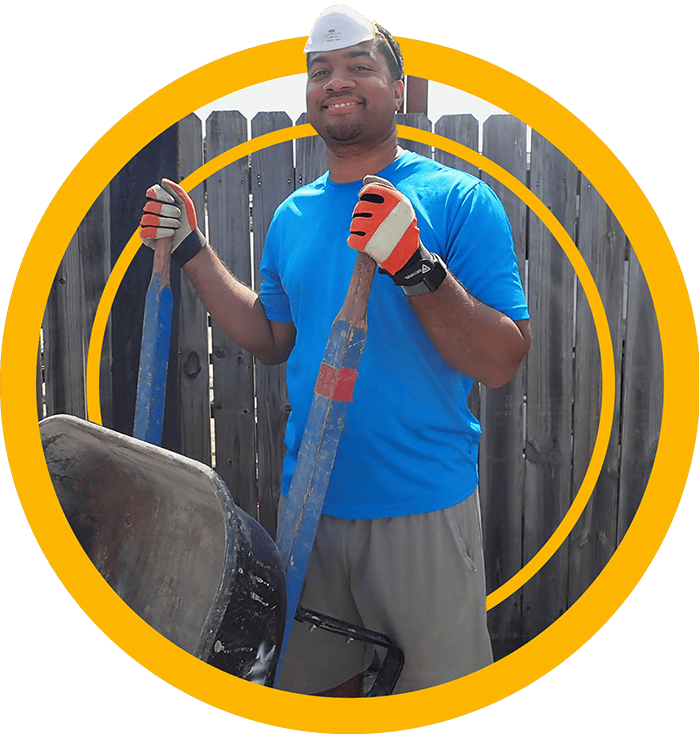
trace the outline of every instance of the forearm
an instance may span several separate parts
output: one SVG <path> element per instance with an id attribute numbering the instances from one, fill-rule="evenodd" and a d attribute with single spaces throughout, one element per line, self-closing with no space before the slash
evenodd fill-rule
<path id="1" fill-rule="evenodd" d="M 387 181 L 375 176 L 366 176 L 355 207 L 350 228 L 349 247 L 367 252 L 384 271 L 392 276 L 395 283 L 403 287 L 420 322 L 443 359 L 460 372 L 491 387 L 501 387 L 514 376 L 529 348 L 531 340 L 529 321 L 514 322 L 508 317 L 471 296 L 445 267 L 441 259 L 427 250 L 420 239 L 416 214 L 410 201 Z"/>
<path id="2" fill-rule="evenodd" d="M 529 349 L 531 341 L 528 322 L 516 323 L 502 313 L 480 302 L 470 295 L 450 273 L 436 291 L 412 297 L 408 300 L 426 332 L 445 361 L 464 374 L 491 387 L 501 387 L 514 376 Z"/>
<path id="3" fill-rule="evenodd" d="M 273 324 L 269 322 L 263 306 L 256 292 L 239 281 L 228 271 L 211 247 L 208 246 L 185 264 L 184 269 L 191 281 L 199 297 L 214 321 L 222 331 L 237 343 L 265 363 L 274 364 L 285 361 L 293 344 L 288 337 L 280 338 L 276 336 Z"/>

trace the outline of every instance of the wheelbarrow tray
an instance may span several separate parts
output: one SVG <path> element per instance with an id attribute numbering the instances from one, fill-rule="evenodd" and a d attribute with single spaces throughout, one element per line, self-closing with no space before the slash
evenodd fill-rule
<path id="1" fill-rule="evenodd" d="M 58 415 L 40 421 L 40 430 L 48 469 L 62 509 L 77 539 L 101 575 L 130 608 L 158 632 L 189 653 L 229 673 L 257 683 L 272 685 L 282 639 L 286 606 L 285 577 L 275 544 L 261 525 L 236 505 L 225 483 L 211 468 L 172 452 L 72 416 Z"/>

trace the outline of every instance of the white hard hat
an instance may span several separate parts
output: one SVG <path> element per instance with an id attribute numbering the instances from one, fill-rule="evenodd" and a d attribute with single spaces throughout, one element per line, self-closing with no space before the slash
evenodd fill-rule
<path id="1" fill-rule="evenodd" d="M 375 24 L 348 6 L 344 5 L 335 5 L 327 8 L 319 15 L 314 24 L 303 53 L 316 52 L 322 52 L 345 48 L 373 39 L 376 33 Z"/>

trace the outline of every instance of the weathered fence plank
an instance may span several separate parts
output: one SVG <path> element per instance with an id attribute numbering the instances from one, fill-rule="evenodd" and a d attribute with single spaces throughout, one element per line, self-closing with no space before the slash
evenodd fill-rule
<path id="1" fill-rule="evenodd" d="M 478 153 L 479 147 L 479 122 L 473 115 L 469 114 L 444 115 L 435 123 L 434 132 L 439 135 L 470 148 Z M 471 163 L 442 150 L 437 149 L 434 156 L 435 160 L 455 169 L 463 171 L 475 176 L 479 177 L 480 173 L 479 169 Z"/>
<path id="2" fill-rule="evenodd" d="M 619 401 L 621 382 L 624 300 L 623 282 L 626 251 L 626 238 L 621 226 L 592 184 L 582 174 L 581 179 L 577 246 L 591 273 L 603 304 L 614 350 L 615 377 L 614 381 L 615 413 L 611 437 L 604 462 L 592 496 L 582 516 L 571 533 L 569 576 L 569 604 L 573 603 L 588 587 L 608 561 L 616 547 L 616 514 L 618 505 L 619 441 Z M 588 299 L 578 282 L 576 322 L 575 359 L 575 392 L 573 430 L 574 452 L 572 493 L 574 498 L 584 479 L 596 441 L 599 424 L 602 394 L 602 374 L 599 342 Z"/>
<path id="3" fill-rule="evenodd" d="M 208 317 L 205 309 L 183 270 L 180 274 L 179 346 L 179 383 L 180 453 L 208 465 L 212 463 L 209 359 L 208 338 Z M 203 147 L 202 122 L 194 113 L 180 123 L 178 133 L 178 163 L 177 180 L 181 181 L 203 165 Z M 201 229 L 205 231 L 205 184 L 201 183 L 189 192 L 194 203 Z"/>
<path id="4" fill-rule="evenodd" d="M 85 379 L 87 354 L 93 318 L 100 298 L 101 290 L 109 274 L 109 226 L 110 200 L 108 187 L 96 200 L 79 226 L 68 246 L 55 278 L 45 312 L 43 362 L 51 371 L 47 376 L 44 401 L 47 415 L 65 413 L 86 417 Z M 111 353 L 108 327 L 102 348 L 100 375 L 100 385 L 103 421 L 106 426 L 111 424 Z"/>
<path id="5" fill-rule="evenodd" d="M 45 322 L 46 314 L 45 310 L 38 345 L 36 371 L 35 389 L 37 412 L 38 420 L 42 420 L 46 415 L 44 393 L 44 374 L 43 351 L 43 337 L 44 333 L 43 326 Z"/>
<path id="6" fill-rule="evenodd" d="M 295 152 L 295 187 L 299 187 L 311 183 L 328 169 L 327 160 L 327 153 L 324 142 L 319 136 L 315 135 L 311 137 L 305 137 L 296 141 Z M 295 124 L 300 125 L 308 122 L 307 114 L 303 113 L 297 120 Z"/>
<path id="7" fill-rule="evenodd" d="M 132 435 L 138 374 L 145 295 L 152 269 L 153 252 L 142 246 L 132 261 L 118 289 L 112 308 L 112 347 L 113 429 L 128 435 Z M 140 223 L 146 190 L 164 177 L 177 178 L 177 140 L 178 124 L 168 129 L 148 144 L 124 166 L 110 184 L 110 218 L 111 258 L 113 266 Z M 168 375 L 162 444 L 165 449 L 177 450 L 179 446 L 179 423 L 177 381 L 177 343 L 172 343 L 168 366 Z M 173 335 L 177 333 L 177 316 L 179 305 L 179 272 L 172 272 L 171 281 L 174 302 L 173 313 Z"/>
<path id="8" fill-rule="evenodd" d="M 252 516 L 257 517 L 253 360 L 251 355 L 229 337 L 212 321 L 213 415 L 215 428 L 216 470 L 226 483 L 237 504 Z M 208 214 L 209 240 L 223 262 L 241 282 L 252 286 L 250 243 L 249 171 L 247 158 L 241 158 L 206 179 Z M 205 156 L 208 161 L 247 140 L 247 121 L 238 111 L 215 111 L 207 118 Z"/>
<path id="9" fill-rule="evenodd" d="M 83 346 L 87 355 L 95 315 L 104 287 L 111 271 L 110 254 L 109 248 L 111 237 L 110 225 L 111 203 L 111 190 L 108 186 L 100 195 L 89 211 L 85 221 L 87 239 L 85 244 L 80 243 L 84 302 L 84 335 Z M 106 325 L 101 347 L 99 377 L 100 403 L 101 416 L 103 425 L 111 428 L 113 414 L 112 369 L 111 318 Z"/>
<path id="10" fill-rule="evenodd" d="M 256 360 L 255 364 L 258 426 L 257 431 L 257 443 L 260 511 L 259 520 L 272 536 L 276 534 L 276 510 L 280 495 L 281 475 L 284 452 L 283 441 L 286 422 L 289 412 L 285 373 L 286 365 L 267 366 Z M 251 173 L 253 208 L 254 274 L 259 277 L 259 264 L 266 234 L 276 208 L 294 189 L 295 180 L 292 142 L 285 142 L 252 154 L 251 160 L 252 168 Z M 285 112 L 258 113 L 253 119 L 251 128 L 253 137 L 278 129 L 291 126 L 291 119 Z"/>
<path id="11" fill-rule="evenodd" d="M 86 411 L 85 388 L 85 375 L 84 316 L 79 234 L 84 236 L 87 227 L 84 222 L 78 229 L 64 254 L 53 282 L 44 317 L 44 364 L 53 372 L 47 377 L 45 402 L 47 414 L 71 413 L 84 418 Z"/>
<path id="12" fill-rule="evenodd" d="M 490 593 L 516 574 L 522 568 L 522 521 L 524 509 L 524 443 L 525 439 L 524 400 L 526 389 L 527 359 L 511 382 L 498 389 L 481 388 L 481 405 L 480 418 L 483 430 L 480 454 L 481 492 L 485 549 L 489 558 L 486 564 L 487 587 Z M 511 116 L 490 116 L 483 126 L 483 154 L 526 185 L 527 173 L 526 125 Z M 495 656 L 500 657 L 516 647 L 522 635 L 522 593 L 521 589 L 491 610 L 488 617 Z M 509 217 L 521 278 L 525 283 L 527 252 L 527 210 L 522 201 L 494 178 L 484 172 L 483 179 L 498 195 Z"/>
<path id="13" fill-rule="evenodd" d="M 646 488 L 656 453 L 662 416 L 664 381 L 662 351 L 658 323 L 648 285 L 635 252 L 629 249 L 628 305 L 622 412 L 619 509 L 618 516 L 618 540 L 622 539 L 635 514 Z"/>
<path id="14" fill-rule="evenodd" d="M 414 113 L 400 113 L 395 116 L 398 124 L 428 131 L 432 131 L 432 125 L 426 114 L 418 112 Z M 413 141 L 408 138 L 399 138 L 398 143 L 401 147 L 405 148 L 429 158 L 431 158 L 431 147 L 422 143 Z"/>
<path id="15" fill-rule="evenodd" d="M 427 114 L 428 108 L 428 102 L 429 80 L 413 76 L 406 76 L 405 83 L 405 93 L 404 108 L 406 112 L 421 112 Z"/>
<path id="16" fill-rule="evenodd" d="M 571 502 L 573 372 L 573 303 L 575 275 L 570 262 L 541 220 L 531 214 L 529 228 L 529 304 L 535 341 L 528 357 L 526 466 L 525 471 L 524 564 L 535 555 L 553 533 L 565 514 Z M 575 238 L 575 219 L 577 171 L 567 158 L 534 131 L 532 139 L 530 188 L 554 214 L 571 237 Z M 523 635 L 532 638 L 552 623 L 567 607 L 567 542 L 524 587 L 523 616 Z"/>

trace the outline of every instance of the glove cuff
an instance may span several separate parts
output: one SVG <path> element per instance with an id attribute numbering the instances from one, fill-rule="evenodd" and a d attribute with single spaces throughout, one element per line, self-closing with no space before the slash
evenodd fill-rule
<path id="1" fill-rule="evenodd" d="M 420 278 L 421 266 L 426 262 L 430 263 L 432 259 L 431 253 L 426 250 L 421 241 L 419 241 L 419 247 L 402 268 L 398 269 L 395 273 L 391 273 L 380 268 L 381 273 L 388 273 L 397 285 L 401 286 L 408 285 L 419 282 Z"/>
<path id="2" fill-rule="evenodd" d="M 420 241 L 419 248 L 404 267 L 395 273 L 392 277 L 395 283 L 402 288 L 407 295 L 415 295 L 435 290 L 440 286 L 446 275 L 446 268 L 444 263 L 438 255 L 429 252 Z"/>
<path id="3" fill-rule="evenodd" d="M 207 240 L 198 228 L 192 231 L 172 253 L 172 258 L 181 268 L 198 253 L 207 246 Z"/>
<path id="4" fill-rule="evenodd" d="M 447 274 L 447 269 L 446 265 L 440 256 L 436 254 L 431 254 L 433 261 L 431 266 L 423 264 L 422 268 L 422 272 L 417 283 L 402 286 L 404 293 L 408 296 L 415 296 L 436 291 L 445 279 Z"/>

